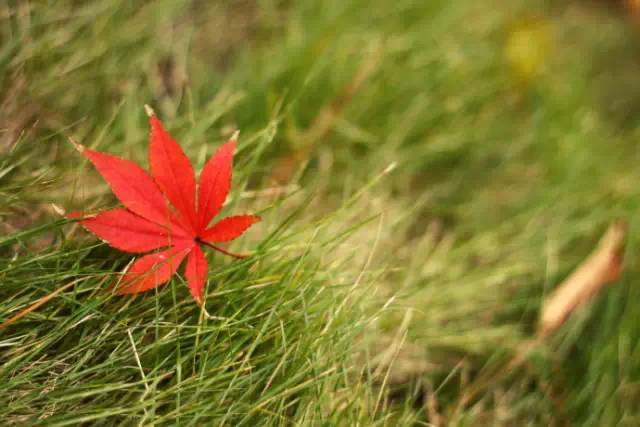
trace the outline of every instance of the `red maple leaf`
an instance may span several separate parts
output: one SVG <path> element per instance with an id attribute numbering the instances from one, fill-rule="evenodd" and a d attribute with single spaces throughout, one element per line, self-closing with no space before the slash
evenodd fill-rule
<path id="1" fill-rule="evenodd" d="M 92 216 L 86 216 L 76 213 L 68 216 L 78 218 L 85 228 L 114 248 L 131 253 L 143 253 L 162 249 L 137 259 L 123 275 L 117 293 L 126 294 L 142 292 L 167 283 L 185 258 L 187 259 L 184 275 L 191 293 L 198 304 L 202 304 L 202 293 L 207 275 L 208 263 L 200 245 L 205 245 L 228 255 L 241 258 L 245 255 L 234 254 L 216 246 L 217 243 L 230 241 L 238 237 L 260 218 L 253 215 L 243 215 L 226 217 L 209 226 L 214 217 L 219 213 L 228 194 L 232 175 L 232 159 L 237 133 L 209 159 L 200 174 L 196 193 L 196 181 L 193 167 L 181 148 L 165 130 L 151 109 L 147 107 L 151 128 L 149 152 L 150 174 L 133 162 L 118 157 L 92 150 L 76 143 L 76 147 L 97 169 L 124 207 L 108 210 Z"/>

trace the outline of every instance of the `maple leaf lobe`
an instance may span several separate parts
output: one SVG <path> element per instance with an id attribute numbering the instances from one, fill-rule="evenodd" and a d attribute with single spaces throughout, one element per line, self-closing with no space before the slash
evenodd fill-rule
<path id="1" fill-rule="evenodd" d="M 182 149 L 163 127 L 161 121 L 153 114 L 150 119 L 151 131 L 149 150 L 149 163 L 153 178 L 162 191 L 177 210 L 182 218 L 184 218 L 193 232 L 197 232 L 198 228 L 195 207 L 195 174 L 191 163 Z"/>
<path id="2" fill-rule="evenodd" d="M 233 154 L 235 147 L 235 140 L 231 139 L 215 152 L 207 162 L 200 174 L 198 189 L 198 214 L 200 221 L 199 230 L 204 231 L 213 218 L 218 215 L 221 210 L 229 192 L 232 178 Z"/>

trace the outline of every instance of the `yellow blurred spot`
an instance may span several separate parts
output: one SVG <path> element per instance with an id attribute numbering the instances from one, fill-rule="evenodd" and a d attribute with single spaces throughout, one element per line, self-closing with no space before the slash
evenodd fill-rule
<path id="1" fill-rule="evenodd" d="M 549 51 L 549 31 L 547 25 L 543 20 L 530 18 L 519 22 L 512 28 L 507 37 L 505 45 L 505 57 L 508 64 L 517 79 L 527 82 L 533 79 L 542 72 L 548 59 Z"/>

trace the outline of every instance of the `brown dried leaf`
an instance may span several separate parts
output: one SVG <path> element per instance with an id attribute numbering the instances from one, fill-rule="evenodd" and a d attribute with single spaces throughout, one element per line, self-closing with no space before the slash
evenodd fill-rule
<path id="1" fill-rule="evenodd" d="M 637 19 L 640 18 L 640 0 L 625 0 L 625 3 L 629 11 L 633 18 Z"/>
<path id="2" fill-rule="evenodd" d="M 619 279 L 622 269 L 622 255 L 626 230 L 625 224 L 621 222 L 613 222 L 591 255 L 577 267 L 575 271 L 545 300 L 539 328 L 540 336 L 546 336 L 560 327 L 573 311 L 598 293 L 606 285 Z"/>

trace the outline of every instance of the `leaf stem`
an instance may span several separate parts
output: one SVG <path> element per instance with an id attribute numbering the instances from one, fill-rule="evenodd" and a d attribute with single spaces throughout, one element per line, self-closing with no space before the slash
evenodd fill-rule
<path id="1" fill-rule="evenodd" d="M 226 255 L 234 257 L 239 259 L 243 259 L 247 258 L 252 254 L 246 253 L 234 253 L 212 244 L 205 241 L 199 240 L 199 243 L 203 244 L 209 247 Z"/>

